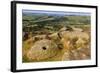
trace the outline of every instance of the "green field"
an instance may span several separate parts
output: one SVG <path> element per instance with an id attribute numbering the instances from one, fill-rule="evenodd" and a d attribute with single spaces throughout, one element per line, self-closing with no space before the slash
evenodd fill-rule
<path id="1" fill-rule="evenodd" d="M 37 62 L 54 61 L 59 61 L 76 60 L 81 60 L 90 59 L 91 57 L 90 41 L 91 25 L 90 26 L 91 19 L 90 21 L 91 17 L 90 16 L 72 15 L 66 15 L 62 16 L 56 15 L 38 14 L 28 13 L 23 13 L 22 20 L 23 30 L 23 34 L 22 38 L 23 38 L 22 54 L 22 60 L 24 63 L 29 62 Z M 42 45 L 46 45 L 45 44 L 44 40 L 44 44 L 40 43 L 40 45 L 36 44 L 40 41 L 45 39 L 48 41 L 46 47 Z M 58 32 L 62 36 L 59 38 Z M 79 30 L 76 31 L 76 29 L 77 29 Z M 40 49 L 41 47 L 42 49 L 42 50 Z M 64 38 L 64 42 L 63 40 Z M 74 29 L 75 28 L 75 31 Z M 68 43 L 69 42 L 71 43 Z"/>

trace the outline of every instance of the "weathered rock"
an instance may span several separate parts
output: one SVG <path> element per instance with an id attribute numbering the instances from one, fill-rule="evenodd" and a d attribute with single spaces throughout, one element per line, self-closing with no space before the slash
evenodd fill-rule
<path id="1" fill-rule="evenodd" d="M 79 38 L 88 40 L 89 39 L 89 35 L 87 33 L 78 31 L 71 31 L 73 32 L 68 31 L 64 31 L 60 33 L 60 36 L 63 38 L 68 38 L 72 39 L 75 38 Z"/>
<path id="2" fill-rule="evenodd" d="M 49 61 L 64 60 L 64 61 L 71 60 L 78 60 L 89 59 L 91 55 L 90 52 L 91 54 L 90 49 L 90 44 L 88 43 L 90 43 L 89 39 L 90 41 L 89 33 L 88 35 L 85 31 L 84 33 L 81 29 L 73 29 L 72 27 L 73 31 L 69 31 L 65 29 L 67 28 L 62 28 L 61 31 L 56 32 L 52 34 L 44 35 L 38 35 L 33 37 L 32 39 L 34 42 L 34 43 L 31 48 L 28 49 L 30 50 L 28 50 L 26 55 L 29 61 Z"/>
<path id="3" fill-rule="evenodd" d="M 76 31 L 83 32 L 83 29 L 79 28 L 77 28 L 73 27 L 73 30 Z"/>
<path id="4" fill-rule="evenodd" d="M 53 42 L 50 40 L 44 39 L 36 42 L 35 43 L 28 52 L 27 55 L 28 59 L 31 60 L 41 60 L 49 58 L 55 56 L 59 50 L 57 47 L 57 45 Z"/>

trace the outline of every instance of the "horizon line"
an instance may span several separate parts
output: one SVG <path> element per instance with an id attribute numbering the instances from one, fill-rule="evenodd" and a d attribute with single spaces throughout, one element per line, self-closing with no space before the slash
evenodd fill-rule
<path id="1" fill-rule="evenodd" d="M 69 12 L 63 11 L 53 11 L 41 10 L 30 10 L 24 9 L 23 8 L 22 13 L 30 13 L 34 14 L 32 13 L 37 14 L 42 14 L 55 15 L 75 15 L 86 16 L 90 16 L 91 14 L 87 12 L 71 12 L 67 11 Z"/>

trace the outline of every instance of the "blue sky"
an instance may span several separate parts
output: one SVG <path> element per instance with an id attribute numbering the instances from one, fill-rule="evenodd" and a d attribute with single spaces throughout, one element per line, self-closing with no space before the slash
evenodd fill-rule
<path id="1" fill-rule="evenodd" d="M 66 15 L 70 15 L 83 16 L 90 16 L 92 14 L 85 12 L 69 12 L 57 11 L 50 11 L 38 10 L 24 10 L 26 9 L 22 10 L 22 13 L 30 14 L 28 13 L 37 14 L 41 14 L 54 15 L 59 15 L 63 16 Z"/>

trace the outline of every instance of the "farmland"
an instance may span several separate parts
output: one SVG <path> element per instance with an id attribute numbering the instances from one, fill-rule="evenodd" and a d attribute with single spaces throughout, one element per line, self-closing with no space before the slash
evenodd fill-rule
<path id="1" fill-rule="evenodd" d="M 91 50 L 90 46 L 91 40 L 90 40 L 91 38 L 90 33 L 91 35 L 91 30 L 90 19 L 91 19 L 90 15 L 67 15 L 45 14 L 39 13 L 23 13 L 22 20 L 22 24 L 23 28 L 22 29 L 23 33 L 22 40 L 23 38 L 22 51 L 22 60 L 24 63 L 29 62 L 37 62 L 54 61 L 60 61 L 77 60 L 82 60 L 91 59 Z"/>

